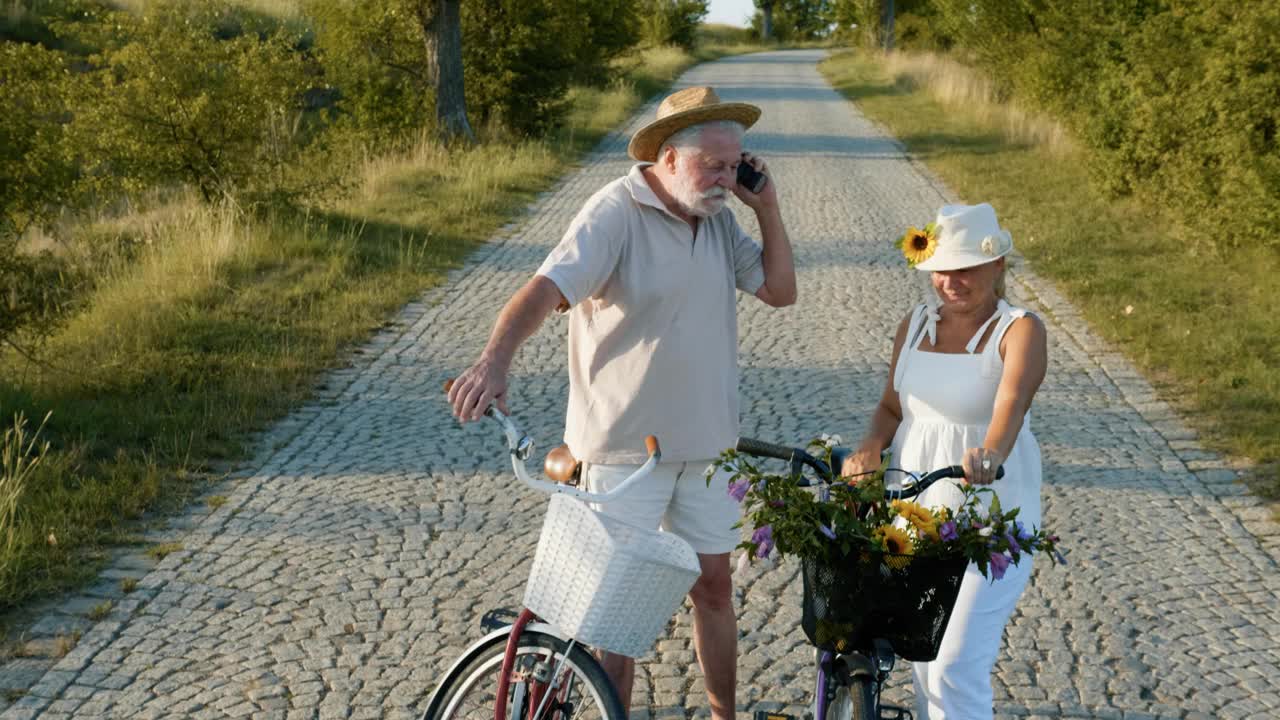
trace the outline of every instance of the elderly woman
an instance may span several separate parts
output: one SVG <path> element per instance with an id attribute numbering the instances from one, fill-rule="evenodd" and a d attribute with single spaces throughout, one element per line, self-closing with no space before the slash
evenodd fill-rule
<path id="1" fill-rule="evenodd" d="M 965 467 L 967 482 L 992 486 L 1004 508 L 1021 507 L 1019 519 L 1029 526 L 1040 525 L 1041 454 L 1029 425 L 1028 410 L 1047 369 L 1046 331 L 1040 319 L 1008 304 L 1004 298 L 1005 257 L 1013 250 L 1011 236 L 999 226 L 991 205 L 942 207 L 935 222 L 921 231 L 912 228 L 901 242 L 908 264 L 930 273 L 938 302 L 918 305 L 901 321 L 896 333 L 890 377 L 865 438 L 841 469 L 846 476 L 878 468 L 882 451 L 889 448 L 893 466 L 920 473 L 956 463 Z M 1026 556 L 999 581 L 988 581 L 972 564 L 968 569 L 936 660 L 913 665 L 919 719 L 973 720 L 993 717 L 991 673 L 1000 648 L 1003 629 L 1031 575 L 1031 558 Z M 920 502 L 934 507 L 957 504 L 959 492 L 949 483 L 938 483 L 921 496 Z M 999 466 L 1006 467 L 1003 479 L 994 479 Z"/>

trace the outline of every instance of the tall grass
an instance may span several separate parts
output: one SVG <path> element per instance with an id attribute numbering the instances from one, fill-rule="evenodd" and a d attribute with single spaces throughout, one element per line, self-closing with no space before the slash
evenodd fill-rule
<path id="1" fill-rule="evenodd" d="M 944 55 L 929 52 L 915 53 L 894 52 L 884 57 L 881 68 L 895 83 L 908 89 L 924 89 L 949 112 L 960 112 L 1002 132 L 1007 139 L 1015 143 L 1024 143 L 1057 153 L 1065 153 L 1073 148 L 1070 134 L 1062 123 L 1038 113 L 1027 110 L 1004 98 L 987 76 Z"/>
<path id="2" fill-rule="evenodd" d="M 39 465 L 49 449 L 49 443 L 39 441 L 40 433 L 48 419 L 48 415 L 34 432 L 28 433 L 26 417 L 19 412 L 14 417 L 11 425 L 5 428 L 0 438 L 0 578 L 8 573 L 20 542 L 16 522 L 18 504 L 28 479 Z"/>

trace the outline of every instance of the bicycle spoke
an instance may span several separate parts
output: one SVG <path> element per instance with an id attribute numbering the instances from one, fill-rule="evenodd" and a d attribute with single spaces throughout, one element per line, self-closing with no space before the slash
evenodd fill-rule
<path id="1" fill-rule="evenodd" d="M 593 659 L 580 648 L 567 649 L 560 641 L 545 636 L 527 644 L 522 637 L 515 669 L 521 679 L 513 679 L 509 696 L 507 720 L 608 720 L 604 699 L 598 687 L 607 688 L 608 679 Z M 458 676 L 434 720 L 493 720 L 496 694 L 502 661 L 502 646 L 497 646 L 490 655 L 477 659 Z M 531 692 L 535 686 L 535 672 L 548 680 L 557 678 L 559 687 L 544 685 L 545 694 L 540 695 L 545 708 L 536 719 L 532 703 L 540 698 L 538 693 Z M 519 693 L 523 693 L 523 703 L 514 702 Z M 554 644 L 554 649 L 544 646 Z"/>

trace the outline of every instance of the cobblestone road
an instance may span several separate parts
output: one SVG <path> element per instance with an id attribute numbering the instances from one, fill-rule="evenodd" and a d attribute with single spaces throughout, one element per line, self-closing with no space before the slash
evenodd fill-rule
<path id="1" fill-rule="evenodd" d="M 413 716 L 447 661 L 479 634 L 477 619 L 486 608 L 517 604 L 541 517 L 541 498 L 513 485 L 498 438 L 488 424 L 460 428 L 449 418 L 439 386 L 477 353 L 503 300 L 528 277 L 591 192 L 626 171 L 625 136 L 640 120 L 604 145 L 451 278 L 449 284 L 405 309 L 396 324 L 359 353 L 354 367 L 330 377 L 320 397 L 274 429 L 220 507 L 191 519 L 180 550 L 168 556 L 102 620 L 84 626 L 78 644 L 4 713 L 3 717 L 208 717 L 364 718 Z M 1042 313 L 1049 325 L 1052 366 L 1032 414 L 1045 454 L 1045 517 L 1071 551 L 1069 568 L 1040 565 L 1007 635 L 994 684 L 1001 717 L 1198 718 L 1280 717 L 1280 583 L 1275 526 L 1242 490 L 1229 466 L 1198 448 L 1194 437 L 1120 356 L 1091 335 L 1069 304 L 1022 264 L 1012 279 L 1013 300 Z M 856 436 L 884 383 L 890 334 L 903 312 L 925 292 L 920 278 L 905 270 L 886 240 L 955 198 L 825 84 L 815 67 L 820 51 L 800 51 L 733 58 L 694 68 L 680 83 L 716 85 L 725 99 L 758 103 L 765 115 L 746 143 L 769 160 L 784 195 L 784 214 L 796 248 L 801 301 L 783 312 L 744 298 L 741 304 L 744 433 L 796 442 L 824 431 Z M 799 706 L 807 700 L 809 651 L 799 630 L 797 567 L 788 563 L 772 569 L 752 568 L 738 578 L 742 634 L 740 709 Z M 514 371 L 513 406 L 545 450 L 557 438 L 565 404 L 564 324 L 554 319 L 526 346 Z M 638 672 L 636 717 L 686 718 L 707 712 L 691 649 L 689 615 L 683 611 Z M 898 671 L 890 697 L 908 699 L 906 675 Z"/>

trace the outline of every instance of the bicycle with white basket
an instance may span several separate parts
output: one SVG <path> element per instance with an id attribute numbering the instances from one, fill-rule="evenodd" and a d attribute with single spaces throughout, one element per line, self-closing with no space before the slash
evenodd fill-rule
<path id="1" fill-rule="evenodd" d="M 627 715 L 608 676 L 591 652 L 592 648 L 634 657 L 648 652 L 701 573 L 694 549 L 676 535 L 631 526 L 592 510 L 587 503 L 607 504 L 653 472 L 661 457 L 658 441 L 653 435 L 644 439 L 650 457 L 634 474 L 608 493 L 592 494 L 564 482 L 549 482 L 533 478 L 525 466 L 534 444 L 506 415 L 491 404 L 484 413 L 502 427 L 510 450 L 514 472 L 522 482 L 551 496 L 520 613 L 500 609 L 487 612 L 480 623 L 488 632 L 454 662 L 428 700 L 423 720 L 481 719 L 508 720 L 623 720 Z M 549 456 L 548 469 L 557 461 Z"/>

